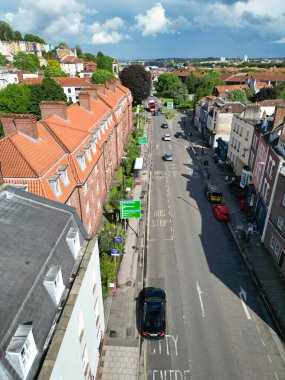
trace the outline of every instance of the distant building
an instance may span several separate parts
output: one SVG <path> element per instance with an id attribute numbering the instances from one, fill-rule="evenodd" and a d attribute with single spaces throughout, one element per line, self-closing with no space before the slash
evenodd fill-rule
<path id="1" fill-rule="evenodd" d="M 100 351 L 105 329 L 97 240 L 90 242 L 74 208 L 36 196 L 28 192 L 11 187 L 5 187 L 0 190 L 0 232 L 1 236 L 0 255 L 1 276 L 0 281 L 0 380 L 31 380 L 37 377 L 41 379 L 72 379 L 81 380 L 95 378 L 99 367 Z"/>

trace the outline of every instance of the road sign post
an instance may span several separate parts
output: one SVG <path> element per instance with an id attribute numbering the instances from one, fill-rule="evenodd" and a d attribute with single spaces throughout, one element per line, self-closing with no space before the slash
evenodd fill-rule
<path id="1" fill-rule="evenodd" d="M 139 200 L 130 200 L 128 201 L 120 201 L 120 217 L 121 219 L 125 219 L 140 218 L 141 216 L 141 201 Z"/>

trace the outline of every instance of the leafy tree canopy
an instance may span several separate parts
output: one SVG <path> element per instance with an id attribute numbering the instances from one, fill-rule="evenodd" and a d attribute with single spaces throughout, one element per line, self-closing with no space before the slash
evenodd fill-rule
<path id="1" fill-rule="evenodd" d="M 198 86 L 199 82 L 199 78 L 195 75 L 192 72 L 186 79 L 186 83 L 188 90 L 189 93 L 191 94 L 195 93 L 196 89 Z"/>
<path id="2" fill-rule="evenodd" d="M 139 65 L 130 65 L 122 70 L 119 76 L 123 85 L 129 88 L 132 94 L 134 100 L 137 104 L 142 102 L 142 100 L 146 99 L 150 93 L 151 85 L 151 76 L 150 72 L 147 72 L 143 66 Z"/>
<path id="3" fill-rule="evenodd" d="M 56 45 L 56 49 L 59 48 L 64 49 L 65 48 L 69 48 L 68 44 L 64 42 L 60 42 L 58 45 L 57 47 Z"/>
<path id="4" fill-rule="evenodd" d="M 55 66 L 47 66 L 44 71 L 44 77 L 46 78 L 61 77 L 65 77 L 67 76 L 61 69 L 59 65 L 59 67 Z"/>
<path id="5" fill-rule="evenodd" d="M 187 101 L 188 97 L 188 92 L 186 84 L 185 84 L 180 81 L 181 82 L 173 83 L 171 84 L 168 89 L 166 95 L 171 98 L 173 98 L 175 105 L 178 105 L 183 103 Z"/>
<path id="6" fill-rule="evenodd" d="M 66 95 L 65 95 L 62 87 L 51 78 L 44 78 L 41 84 L 30 85 L 31 92 L 30 99 L 29 108 L 29 112 L 35 115 L 37 119 L 41 119 L 41 114 L 39 104 L 42 101 L 52 100 L 53 101 L 66 101 Z"/>
<path id="7" fill-rule="evenodd" d="M 4 55 L 0 53 L 0 66 L 5 66 L 7 65 L 9 61 L 7 59 Z"/>
<path id="8" fill-rule="evenodd" d="M 77 55 L 77 57 L 82 58 L 84 58 L 84 55 L 80 46 L 78 45 L 75 46 L 75 47 Z"/>
<path id="9" fill-rule="evenodd" d="M 16 31 L 14 31 L 13 38 L 15 41 L 23 41 L 24 39 L 21 33 L 22 32 Z"/>
<path id="10" fill-rule="evenodd" d="M 0 40 L 7 41 L 12 41 L 13 39 L 14 33 L 12 29 L 9 25 L 9 24 L 3 21 L 0 21 Z"/>
<path id="11" fill-rule="evenodd" d="M 97 69 L 103 69 L 108 71 L 112 73 L 113 73 L 112 62 L 113 64 L 114 58 L 107 56 L 103 55 L 103 53 L 99 52 L 98 52 L 96 60 L 97 65 Z"/>
<path id="12" fill-rule="evenodd" d="M 40 67 L 40 63 L 37 56 L 33 54 L 28 54 L 24 52 L 20 52 L 16 54 L 15 55 L 13 61 L 14 66 L 22 70 L 33 72 L 36 72 L 39 67 Z"/>
<path id="13" fill-rule="evenodd" d="M 51 59 L 46 63 L 48 63 L 48 67 L 55 67 L 60 69 L 60 64 L 57 60 Z"/>
<path id="14" fill-rule="evenodd" d="M 181 83 L 181 81 L 178 77 L 168 73 L 164 73 L 166 74 L 162 74 L 158 77 L 158 81 L 155 84 L 155 88 L 157 92 L 163 96 L 168 96 L 167 94 L 169 87 L 173 84 L 177 83 Z"/>
<path id="15" fill-rule="evenodd" d="M 0 91 L 0 114 L 9 113 L 24 113 L 24 114 L 28 113 L 30 101 L 31 91 L 30 86 L 26 84 L 11 84 L 7 86 L 7 87 Z"/>
<path id="16" fill-rule="evenodd" d="M 110 80 L 114 78 L 114 75 L 108 71 L 103 69 L 97 69 L 93 72 L 92 77 L 92 83 L 97 84 L 102 83 L 100 84 L 105 84 L 107 80 Z"/>
<path id="17" fill-rule="evenodd" d="M 31 34 L 26 34 L 24 38 L 25 41 L 34 42 L 43 43 L 41 44 L 46 44 L 46 43 L 43 39 L 38 36 Z"/>
<path id="18" fill-rule="evenodd" d="M 277 88 L 275 88 L 263 87 L 259 92 L 254 95 L 253 96 L 251 99 L 252 102 L 257 102 L 269 99 L 277 99 L 278 97 L 278 93 Z"/>
<path id="19" fill-rule="evenodd" d="M 205 96 L 213 94 L 213 93 L 215 86 L 221 85 L 225 83 L 218 77 L 220 76 L 211 75 L 210 75 L 198 78 L 198 80 L 197 85 L 195 91 L 195 99 L 198 100 L 204 97 Z"/>
<path id="20" fill-rule="evenodd" d="M 248 101 L 245 91 L 242 89 L 235 89 L 228 95 L 227 100 L 232 101 L 237 101 L 245 104 L 249 102 Z"/>
<path id="21" fill-rule="evenodd" d="M 90 53 L 85 53 L 84 56 L 84 60 L 87 62 L 92 61 L 90 62 L 95 62 L 96 64 L 96 56 Z"/>
<path id="22" fill-rule="evenodd" d="M 56 49 L 53 49 L 53 50 L 46 52 L 47 51 L 42 51 L 42 53 L 43 57 L 47 60 L 56 60 L 57 56 L 56 51 Z"/>

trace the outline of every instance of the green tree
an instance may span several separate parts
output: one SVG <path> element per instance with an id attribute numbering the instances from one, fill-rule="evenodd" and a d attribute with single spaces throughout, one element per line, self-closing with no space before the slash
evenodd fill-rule
<path id="1" fill-rule="evenodd" d="M 29 54 L 22 52 L 18 52 L 20 53 L 15 54 L 13 61 L 14 66 L 22 70 L 33 72 L 36 72 L 40 66 L 40 63 L 37 56 L 33 54 Z"/>
<path id="2" fill-rule="evenodd" d="M 278 93 L 277 88 L 275 88 L 263 87 L 259 92 L 254 95 L 253 96 L 251 99 L 252 102 L 259 102 L 264 100 L 277 99 L 278 97 Z"/>
<path id="3" fill-rule="evenodd" d="M 168 91 L 171 85 L 179 83 L 181 83 L 181 81 L 178 77 L 168 73 L 164 73 L 166 74 L 162 74 L 158 77 L 158 81 L 155 84 L 155 88 L 158 93 L 163 96 L 168 96 Z"/>
<path id="4" fill-rule="evenodd" d="M 188 92 L 186 84 L 185 84 L 181 82 L 177 82 L 170 85 L 169 87 L 166 95 L 174 100 L 175 105 L 178 105 L 183 103 L 187 101 L 188 97 Z"/>
<path id="5" fill-rule="evenodd" d="M 49 59 L 47 62 L 48 66 L 51 67 L 55 67 L 60 69 L 60 64 L 57 60 L 53 59 Z"/>
<path id="6" fill-rule="evenodd" d="M 62 49 L 69 48 L 68 44 L 64 42 L 60 42 L 58 46 L 55 47 L 57 48 L 61 48 Z"/>
<path id="7" fill-rule="evenodd" d="M 285 99 L 285 81 L 282 82 L 277 86 L 278 98 L 283 99 Z"/>
<path id="8" fill-rule="evenodd" d="M 41 101 L 45 101 L 49 100 L 54 101 L 67 101 L 66 96 L 64 93 L 63 89 L 57 82 L 50 78 L 44 78 L 41 84 L 30 85 L 31 94 L 30 95 L 29 112 L 35 115 L 37 119 L 41 119 L 41 114 L 39 104 Z"/>
<path id="9" fill-rule="evenodd" d="M 208 95 L 212 95 L 214 90 L 215 86 L 224 84 L 224 83 L 218 76 L 209 74 L 211 75 L 198 78 L 200 80 L 199 81 L 196 88 L 195 95 L 195 100 L 198 100 Z"/>
<path id="10" fill-rule="evenodd" d="M 97 69 L 93 72 L 92 77 L 92 82 L 93 84 L 97 84 L 102 83 L 100 84 L 105 84 L 107 80 L 110 80 L 114 78 L 114 75 L 108 71 L 103 69 Z"/>
<path id="11" fill-rule="evenodd" d="M 44 71 L 44 76 L 45 78 L 62 77 L 67 77 L 67 75 L 62 71 L 60 67 L 52 66 L 47 66 Z"/>
<path id="12" fill-rule="evenodd" d="M 101 278 L 102 282 L 106 284 L 107 287 L 109 287 L 109 284 L 115 280 L 116 275 L 116 271 L 115 260 L 109 255 L 105 252 L 103 252 L 100 256 L 100 266 Z"/>
<path id="13" fill-rule="evenodd" d="M 29 113 L 30 100 L 31 92 L 30 86 L 26 84 L 12 84 L 7 86 L 7 87 L 0 91 L 0 114 L 9 113 L 17 113 L 24 114 Z"/>
<path id="14" fill-rule="evenodd" d="M 96 60 L 97 65 L 97 69 L 103 69 L 108 71 L 112 73 L 113 73 L 112 62 L 113 64 L 114 58 L 107 56 L 100 52 L 98 52 Z"/>
<path id="15" fill-rule="evenodd" d="M 142 100 L 146 99 L 150 93 L 151 85 L 151 76 L 150 72 L 147 72 L 143 66 L 139 65 L 130 65 L 122 70 L 119 76 L 123 85 L 129 88 L 132 93 L 133 98 L 135 103 L 138 104 L 142 102 Z"/>
<path id="16" fill-rule="evenodd" d="M 7 65 L 9 61 L 8 60 L 4 55 L 0 53 L 0 66 L 5 66 Z"/>
<path id="17" fill-rule="evenodd" d="M 191 94 L 195 93 L 199 83 L 199 78 L 195 75 L 192 72 L 186 79 L 186 83 L 188 90 L 189 93 Z"/>
<path id="18" fill-rule="evenodd" d="M 91 62 L 89 61 L 96 63 L 96 58 L 97 60 L 96 56 L 90 53 L 85 53 L 84 56 L 84 60 L 87 62 Z"/>
<path id="19" fill-rule="evenodd" d="M 245 104 L 249 102 L 248 101 L 245 91 L 242 89 L 235 89 L 227 96 L 227 100 L 236 102 L 240 102 Z"/>
<path id="20" fill-rule="evenodd" d="M 16 41 L 23 41 L 24 39 L 22 36 L 21 32 L 17 31 L 14 31 L 13 36 L 13 40 Z"/>
<path id="21" fill-rule="evenodd" d="M 81 58 L 85 58 L 84 57 L 81 47 L 78 45 L 75 46 L 75 47 L 77 55 L 77 57 Z"/>
<path id="22" fill-rule="evenodd" d="M 25 41 L 32 42 L 36 42 L 45 44 L 46 43 L 43 39 L 38 36 L 31 34 L 26 34 L 24 38 Z"/>
<path id="23" fill-rule="evenodd" d="M 9 25 L 9 24 L 3 21 L 0 21 L 0 40 L 5 41 L 12 41 L 13 39 L 13 33 L 14 33 L 12 29 Z"/>

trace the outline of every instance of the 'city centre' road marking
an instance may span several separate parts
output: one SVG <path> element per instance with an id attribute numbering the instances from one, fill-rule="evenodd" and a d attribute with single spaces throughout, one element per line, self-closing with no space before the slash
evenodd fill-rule
<path id="1" fill-rule="evenodd" d="M 203 318 L 205 317 L 205 312 L 202 299 L 202 292 L 199 285 L 198 280 L 196 283 L 196 287 L 200 302 L 201 309 Z"/>

